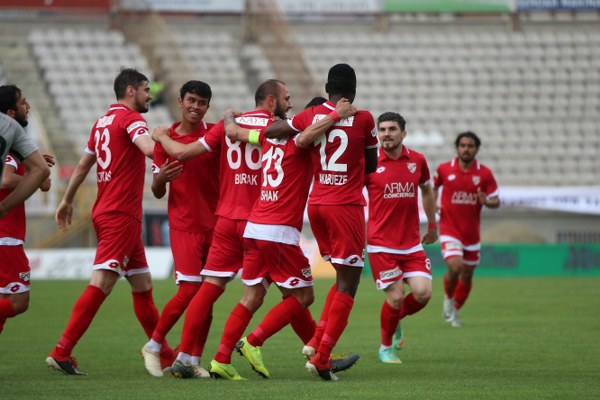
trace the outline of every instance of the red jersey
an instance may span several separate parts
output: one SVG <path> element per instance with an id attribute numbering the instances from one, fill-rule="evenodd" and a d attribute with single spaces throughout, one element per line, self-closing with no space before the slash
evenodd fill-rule
<path id="1" fill-rule="evenodd" d="M 102 214 L 117 211 L 133 217 L 141 222 L 142 218 L 142 199 L 146 165 L 145 156 L 133 142 L 140 136 L 149 135 L 145 119 L 137 112 L 130 109 L 122 104 L 112 104 L 108 112 L 95 122 L 87 144 L 86 152 L 96 155 L 98 192 L 96 201 L 93 207 L 92 219 Z"/>
<path id="2" fill-rule="evenodd" d="M 460 170 L 458 159 L 456 158 L 451 161 L 439 165 L 434 182 L 436 188 L 442 187 L 441 198 L 440 229 L 440 240 L 444 235 L 460 241 L 465 246 L 479 244 L 480 240 L 480 214 L 483 205 L 479 201 L 477 195 L 478 187 L 489 196 L 498 196 L 499 192 L 498 186 L 491 170 L 476 160 L 468 171 Z"/>
<path id="3" fill-rule="evenodd" d="M 249 221 L 260 224 L 289 226 L 301 231 L 303 222 L 304 211 L 312 178 L 312 171 L 310 167 L 310 156 L 308 151 L 298 148 L 293 137 L 289 137 L 281 139 L 268 139 L 261 134 L 259 138 L 262 148 L 262 180 L 261 193 L 252 210 Z"/>
<path id="4" fill-rule="evenodd" d="M 395 160 L 387 156 L 383 150 L 379 149 L 378 166 L 377 171 L 366 176 L 365 181 L 369 197 L 369 210 L 367 243 L 369 252 L 388 252 L 404 254 L 422 250 L 419 226 L 418 193 L 418 187 L 429 182 L 430 178 L 430 172 L 424 156 L 420 153 L 402 146 L 402 153 L 399 158 Z"/>
<path id="5" fill-rule="evenodd" d="M 254 204 L 260 193 L 261 175 L 261 146 L 231 140 L 226 136 L 222 120 L 209 131 L 200 141 L 209 151 L 220 152 L 220 196 L 217 208 L 216 215 L 235 220 L 247 220 Z M 236 118 L 236 122 L 243 128 L 252 129 L 263 129 L 271 123 L 271 116 L 268 112 L 261 110 L 245 112 L 242 116 Z"/>
<path id="6" fill-rule="evenodd" d="M 341 205 L 345 204 L 362 205 L 366 204 L 362 191 L 364 180 L 365 160 L 364 153 L 366 148 L 376 148 L 377 144 L 376 131 L 373 117 L 370 112 L 360 110 L 355 115 L 337 122 L 323 135 L 313 143 L 313 147 L 310 149 L 314 175 L 314 184 L 310 195 L 309 204 L 322 205 Z M 305 110 L 288 120 L 288 124 L 295 130 L 299 132 L 304 130 L 313 123 L 319 121 L 336 108 L 330 100 L 325 103 Z"/>
<path id="7" fill-rule="evenodd" d="M 21 203 L 7 213 L 4 217 L 0 219 L 0 245 L 21 245 L 24 243 L 26 232 L 26 223 L 25 204 Z M 16 169 L 15 173 L 21 176 L 25 175 L 26 167 L 20 163 L 12 156 L 8 155 L 5 162 L 6 166 L 11 165 Z M 12 189 L 0 189 L 0 201 L 3 201 L 12 191 Z"/>
<path id="8" fill-rule="evenodd" d="M 168 206 L 168 216 L 170 228 L 188 232 L 202 232 L 213 229 L 216 222 L 215 213 L 219 197 L 219 160 L 218 154 L 212 153 L 183 162 L 183 172 L 179 177 L 169 183 Z M 202 138 L 215 125 L 202 122 L 197 130 L 185 135 L 178 135 L 175 130 L 181 123 L 177 122 L 170 127 L 170 137 L 175 141 L 187 144 Z M 159 142 L 155 145 L 152 169 L 154 174 L 159 173 L 162 166 L 170 157 Z"/>

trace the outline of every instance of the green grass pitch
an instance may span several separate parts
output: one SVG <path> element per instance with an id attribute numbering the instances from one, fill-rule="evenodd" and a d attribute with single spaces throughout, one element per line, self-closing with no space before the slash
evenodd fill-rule
<path id="1" fill-rule="evenodd" d="M 0 337 L 0 399 L 204 399 L 219 400 L 248 399 L 586 399 L 600 399 L 600 278 L 476 278 L 471 296 L 462 313 L 464 328 L 451 328 L 441 317 L 442 290 L 440 277 L 434 279 L 434 295 L 429 305 L 419 313 L 402 320 L 407 343 L 401 352 L 402 365 L 382 365 L 377 358 L 379 343 L 379 313 L 383 297 L 374 287 L 371 278 L 364 276 L 359 290 L 350 322 L 335 351 L 340 352 L 358 352 L 362 357 L 355 367 L 339 374 L 340 381 L 334 383 L 321 381 L 305 373 L 300 341 L 288 327 L 267 341 L 263 349 L 264 360 L 271 373 L 271 380 L 261 379 L 239 355 L 233 354 L 233 364 L 248 381 L 236 382 L 209 380 L 177 380 L 169 376 L 154 378 L 146 374 L 139 352 L 146 339 L 133 314 L 131 297 L 125 281 L 119 283 L 74 351 L 82 369 L 90 374 L 86 377 L 65 376 L 46 367 L 44 360 L 64 329 L 73 304 L 87 283 L 82 281 L 33 281 L 30 311 L 9 321 Z M 203 359 L 205 367 L 214 354 L 228 313 L 241 295 L 241 283 L 235 280 L 216 305 L 213 324 Z M 175 291 L 173 281 L 156 281 L 154 290 L 157 304 L 160 309 Z M 316 282 L 316 302 L 312 309 L 318 319 L 325 293 L 333 281 L 322 279 Z M 250 324 L 250 330 L 280 297 L 273 287 L 265 304 Z M 180 320 L 168 337 L 173 346 L 178 343 L 182 325 Z"/>

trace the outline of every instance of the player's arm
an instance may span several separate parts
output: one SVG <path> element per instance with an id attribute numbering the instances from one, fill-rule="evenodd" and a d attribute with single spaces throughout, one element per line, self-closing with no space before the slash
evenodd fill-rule
<path id="1" fill-rule="evenodd" d="M 39 150 L 36 150 L 23 159 L 23 163 L 26 167 L 28 171 L 26 175 L 18 182 L 14 189 L 0 204 L 0 218 L 4 216 L 9 211 L 18 205 L 22 203 L 33 194 L 50 174 L 49 168 Z"/>
<path id="2" fill-rule="evenodd" d="M 298 133 L 288 124 L 288 120 L 276 120 L 265 129 L 264 136 L 267 138 L 281 138 L 289 136 Z"/>
<path id="3" fill-rule="evenodd" d="M 14 166 L 7 163 L 5 167 L 4 174 L 2 179 L 1 188 L 11 190 L 13 190 L 24 177 L 16 173 L 17 170 Z M 50 190 L 51 186 L 51 178 L 47 177 L 42 183 L 39 187 L 40 191 L 46 192 Z M 50 169 L 55 163 L 54 157 L 48 154 L 44 153 L 42 155 L 47 164 Z M 8 163 L 8 157 L 7 160 Z"/>
<path id="4" fill-rule="evenodd" d="M 152 138 L 155 142 L 160 143 L 168 155 L 179 161 L 185 161 L 205 153 L 209 150 L 199 141 L 195 141 L 188 144 L 183 144 L 172 139 L 169 135 L 169 127 L 162 126 L 154 129 L 152 133 Z"/>
<path id="5" fill-rule="evenodd" d="M 133 143 L 137 146 L 144 155 L 152 160 L 154 153 L 154 142 L 149 135 L 141 135 L 134 139 Z"/>
<path id="6" fill-rule="evenodd" d="M 327 132 L 339 120 L 348 118 L 356 113 L 357 110 L 347 99 L 343 98 L 337 102 L 335 111 L 333 111 L 324 118 L 312 124 L 296 136 L 294 140 L 299 148 L 307 148 L 313 144 L 319 137 Z"/>
<path id="7" fill-rule="evenodd" d="M 438 235 L 436 219 L 436 197 L 434 191 L 430 182 L 427 182 L 418 186 L 421 188 L 422 200 L 422 205 L 428 221 L 428 228 L 425 234 L 422 239 L 422 244 L 431 244 L 436 242 L 438 238 Z"/>
<path id="8" fill-rule="evenodd" d="M 74 171 L 68 183 L 67 188 L 55 214 L 55 220 L 59 228 L 64 231 L 67 231 L 67 226 L 71 224 L 73 209 L 73 202 L 76 192 L 87 176 L 90 170 L 96 161 L 96 154 L 84 153 Z"/>
<path id="9" fill-rule="evenodd" d="M 154 174 L 152 183 L 151 188 L 153 193 L 155 197 L 159 199 L 163 197 L 166 193 L 166 184 L 180 176 L 183 171 L 183 164 L 176 160 L 170 161 L 168 158 L 165 163 L 160 167 L 160 171 Z"/>
<path id="10" fill-rule="evenodd" d="M 493 195 L 495 196 L 489 196 L 483 191 L 478 186 L 477 191 L 477 195 L 481 204 L 489 208 L 494 209 L 499 208 L 500 204 L 500 200 L 499 196 Z"/>

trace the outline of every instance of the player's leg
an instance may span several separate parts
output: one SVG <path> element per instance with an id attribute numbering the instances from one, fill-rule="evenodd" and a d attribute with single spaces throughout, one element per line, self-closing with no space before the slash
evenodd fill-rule
<path id="1" fill-rule="evenodd" d="M 426 306 L 431 298 L 432 294 L 432 286 L 431 265 L 430 261 L 426 256 L 423 250 L 419 252 L 403 255 L 401 265 L 404 272 L 404 278 L 410 288 L 410 292 L 403 300 L 400 310 L 400 319 L 418 312 Z"/>
<path id="2" fill-rule="evenodd" d="M 451 323 L 454 317 L 454 311 L 455 293 L 458 282 L 459 276 L 464 264 L 463 259 L 463 248 L 461 243 L 455 240 L 449 239 L 441 242 L 442 254 L 447 266 L 447 270 L 443 277 L 445 295 L 443 305 L 443 316 L 446 321 Z"/>
<path id="3" fill-rule="evenodd" d="M 461 327 L 462 323 L 460 318 L 459 311 L 464 305 L 468 297 L 469 297 L 472 286 L 473 275 L 475 269 L 479 263 L 479 251 L 465 251 L 464 261 L 464 265 L 460 273 L 455 293 L 454 314 L 453 322 L 451 322 L 453 327 Z"/>
<path id="4" fill-rule="evenodd" d="M 47 364 L 53 368 L 69 375 L 86 375 L 77 368 L 77 361 L 71 356 L 72 350 L 89 327 L 98 310 L 107 296 L 112 290 L 120 275 L 116 272 L 104 269 L 94 269 L 90 282 L 78 299 L 74 306 L 68 323 L 57 344 L 46 359 Z"/>
<path id="5" fill-rule="evenodd" d="M 8 260 L 0 265 L 0 333 L 2 330 L 6 319 L 14 317 L 26 311 L 29 307 L 30 275 L 29 261 L 26 256 L 22 245 L 18 246 L 0 246 L 0 260 Z"/>

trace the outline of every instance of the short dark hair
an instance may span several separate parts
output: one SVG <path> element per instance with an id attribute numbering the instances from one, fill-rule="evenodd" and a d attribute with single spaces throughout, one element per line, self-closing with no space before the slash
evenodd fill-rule
<path id="1" fill-rule="evenodd" d="M 278 96 L 280 88 L 279 87 L 280 84 L 285 85 L 285 83 L 279 80 L 273 79 L 269 79 L 259 85 L 255 93 L 255 103 L 257 106 L 261 103 L 270 95 Z"/>
<path id="2" fill-rule="evenodd" d="M 340 95 L 351 95 L 355 94 L 357 81 L 354 69 L 350 65 L 343 63 L 334 65 L 330 68 L 326 85 L 326 90 L 328 94 L 333 95 L 335 94 Z"/>
<path id="3" fill-rule="evenodd" d="M 405 131 L 406 126 L 406 122 L 404 118 L 398 113 L 394 112 L 385 112 L 378 117 L 377 122 L 377 128 L 381 122 L 390 121 L 396 121 L 398 124 L 401 131 Z"/>
<path id="4" fill-rule="evenodd" d="M 473 139 L 475 143 L 475 148 L 479 149 L 481 142 L 480 138 L 473 132 L 471 131 L 464 131 L 466 132 L 459 133 L 454 144 L 457 149 L 460 141 L 463 137 L 467 137 Z"/>
<path id="5" fill-rule="evenodd" d="M 131 85 L 136 89 L 140 86 L 145 82 L 149 82 L 149 79 L 143 74 L 134 69 L 128 68 L 123 68 L 120 72 L 115 79 L 114 84 L 114 91 L 117 99 L 121 99 L 125 97 L 127 87 Z"/>
<path id="6" fill-rule="evenodd" d="M 0 86 L 0 112 L 4 113 L 6 114 L 8 110 L 16 110 L 18 100 L 21 96 L 21 90 L 15 84 L 9 84 Z"/>
<path id="7" fill-rule="evenodd" d="M 320 105 L 326 102 L 327 100 L 327 99 L 321 96 L 317 96 L 312 99 L 306 104 L 305 109 L 315 106 Z"/>
<path id="8" fill-rule="evenodd" d="M 210 87 L 207 83 L 200 81 L 194 80 L 190 80 L 183 85 L 180 90 L 180 98 L 183 99 L 186 93 L 192 93 L 197 95 L 210 101 L 212 97 L 212 91 Z"/>

